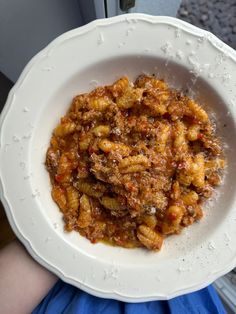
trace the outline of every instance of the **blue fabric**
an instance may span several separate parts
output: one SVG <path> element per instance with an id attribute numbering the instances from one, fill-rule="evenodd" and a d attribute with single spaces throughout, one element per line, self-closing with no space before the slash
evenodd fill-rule
<path id="1" fill-rule="evenodd" d="M 104 299 L 92 296 L 74 287 L 59 280 L 49 293 L 35 309 L 31 314 L 114 314 L 191 314 L 227 314 L 215 290 L 211 285 L 199 291 L 174 298 L 168 301 L 155 301 L 139 303 L 126 303 L 108 299 Z"/>

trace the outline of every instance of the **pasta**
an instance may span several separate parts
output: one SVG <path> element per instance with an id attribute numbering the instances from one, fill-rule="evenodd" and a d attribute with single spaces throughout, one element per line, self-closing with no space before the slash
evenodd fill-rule
<path id="1" fill-rule="evenodd" d="M 68 204 L 69 209 L 74 213 L 76 213 L 78 211 L 79 207 L 79 194 L 78 190 L 71 186 L 68 186 L 66 190 L 67 194 L 67 198 Z"/>
<path id="2" fill-rule="evenodd" d="M 105 186 L 100 183 L 97 183 L 95 184 L 91 182 L 84 180 L 78 180 L 74 185 L 76 188 L 77 189 L 81 192 L 92 197 L 98 198 L 102 196 L 105 190 Z"/>
<path id="3" fill-rule="evenodd" d="M 109 136 L 110 132 L 110 126 L 106 125 L 100 125 L 98 126 L 93 129 L 93 134 L 94 132 L 95 136 L 100 137 L 105 137 Z"/>
<path id="4" fill-rule="evenodd" d="M 61 187 L 57 186 L 54 186 L 52 190 L 52 197 L 57 204 L 63 212 L 64 211 L 65 211 L 67 207 L 67 201 L 64 191 Z"/>
<path id="5" fill-rule="evenodd" d="M 61 124 L 58 125 L 56 129 L 55 127 L 54 134 L 57 136 L 61 137 L 69 134 L 74 132 L 75 128 L 76 128 L 76 124 L 73 122 L 66 119 L 62 119 Z"/>
<path id="6" fill-rule="evenodd" d="M 130 152 L 130 148 L 126 145 L 122 143 L 114 143 L 106 139 L 99 141 L 99 147 L 102 151 L 106 153 L 110 153 L 112 151 L 116 151 L 123 156 L 128 156 Z"/>
<path id="7" fill-rule="evenodd" d="M 161 248 L 163 241 L 163 237 L 159 232 L 155 231 L 149 227 L 145 225 L 140 225 L 138 228 L 137 236 L 141 243 L 147 248 L 151 250 L 158 250 Z"/>
<path id="8" fill-rule="evenodd" d="M 92 220 L 91 213 L 91 208 L 89 198 L 86 194 L 83 194 L 80 199 L 80 203 L 79 212 L 77 223 L 80 228 L 85 228 L 89 226 Z"/>
<path id="9" fill-rule="evenodd" d="M 109 104 L 109 99 L 103 98 L 92 98 L 88 103 L 88 109 L 99 111 L 103 111 L 106 110 L 110 103 Z"/>
<path id="10" fill-rule="evenodd" d="M 75 230 L 95 244 L 99 241 L 128 248 L 141 247 L 151 250 L 160 250 L 166 236 L 180 233 L 182 229 L 201 219 L 203 215 L 203 201 L 212 195 L 214 188 L 221 183 L 222 171 L 226 164 L 220 142 L 206 111 L 196 102 L 176 90 L 169 88 L 166 82 L 153 76 L 140 75 L 134 83 L 124 76 L 109 86 L 99 87 L 88 93 L 74 97 L 70 109 L 54 130 L 46 157 L 46 166 L 49 172 L 52 184 L 52 197 L 62 212 L 65 224 L 65 230 L 70 231 Z"/>

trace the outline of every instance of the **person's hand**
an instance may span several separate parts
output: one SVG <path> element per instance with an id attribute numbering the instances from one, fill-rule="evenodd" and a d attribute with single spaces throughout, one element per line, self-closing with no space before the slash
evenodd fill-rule
<path id="1" fill-rule="evenodd" d="M 32 311 L 47 293 L 55 283 L 57 281 L 57 277 L 35 262 L 20 243 L 19 241 L 15 240 L 0 250 L 0 312 L 6 314 L 22 314 L 31 313 Z"/>

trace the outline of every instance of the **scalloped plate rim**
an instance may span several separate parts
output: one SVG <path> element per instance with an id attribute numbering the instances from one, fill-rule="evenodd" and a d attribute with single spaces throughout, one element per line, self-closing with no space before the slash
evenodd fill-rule
<path id="1" fill-rule="evenodd" d="M 101 19 L 93 21 L 88 24 L 69 31 L 59 36 L 50 43 L 30 60 L 22 72 L 19 78 L 9 94 L 7 100 L 0 117 L 0 129 L 2 129 L 4 120 L 9 110 L 15 94 L 31 68 L 52 49 L 56 49 L 57 45 L 61 44 L 65 41 L 75 36 L 79 36 L 92 30 L 97 27 L 103 27 L 117 23 L 126 19 L 135 19 L 139 18 L 150 23 L 156 24 L 160 23 L 172 25 L 179 27 L 193 35 L 197 33 L 201 36 L 205 34 L 208 35 L 208 39 L 215 48 L 216 49 L 224 53 L 223 48 L 229 53 L 232 60 L 236 63 L 236 55 L 235 51 L 224 43 L 213 34 L 181 20 L 175 18 L 163 16 L 153 16 L 145 14 L 133 13 L 135 14 L 126 14 L 107 19 Z M 37 255 L 37 249 L 33 247 L 32 242 L 22 234 L 12 216 L 9 202 L 5 196 L 3 183 L 1 178 L 0 183 L 0 196 L 6 211 L 7 216 L 11 226 L 17 236 L 24 245 L 32 257 L 39 263 L 65 281 L 79 288 L 82 286 L 85 291 L 99 297 L 114 298 L 121 301 L 135 302 L 139 302 L 155 300 L 166 300 L 183 294 L 192 292 L 205 287 L 221 276 L 222 276 L 235 267 L 236 263 L 236 256 L 226 268 L 211 274 L 211 278 L 202 283 L 198 283 L 182 289 L 176 290 L 164 295 L 160 294 L 142 298 L 129 296 L 113 291 L 109 292 L 103 291 L 98 291 L 92 287 L 88 287 L 85 283 L 80 283 L 73 278 L 68 277 L 54 265 L 52 265 L 43 258 L 45 257 Z M 215 45 L 215 43 L 220 44 L 220 47 Z"/>

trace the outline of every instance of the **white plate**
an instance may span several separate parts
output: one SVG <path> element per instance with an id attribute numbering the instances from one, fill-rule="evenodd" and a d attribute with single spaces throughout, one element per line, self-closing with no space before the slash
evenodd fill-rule
<path id="1" fill-rule="evenodd" d="M 0 156 L 1 196 L 9 219 L 14 231 L 30 253 L 37 261 L 66 281 L 96 296 L 132 302 L 166 299 L 202 288 L 230 270 L 236 265 L 236 203 L 235 196 L 236 162 L 234 151 L 236 144 L 235 120 L 236 116 L 236 53 L 211 34 L 174 18 L 149 16 L 140 14 L 131 14 L 93 22 L 83 27 L 71 31 L 59 37 L 30 61 L 17 83 L 10 93 L 1 118 L 1 149 Z M 181 235 L 168 237 L 160 254 L 141 249 L 126 249 L 98 244 L 94 245 L 75 232 L 64 233 L 61 214 L 51 198 L 49 176 L 44 167 L 45 155 L 53 129 L 67 109 L 74 95 L 93 89 L 96 84 L 110 84 L 117 78 L 125 74 L 132 79 L 143 72 L 154 73 L 165 79 L 174 87 L 185 89 L 208 109 L 216 119 L 219 132 L 225 144 L 228 163 L 228 170 L 223 184 L 218 190 L 213 200 L 205 206 L 205 219 L 184 230 Z"/>

